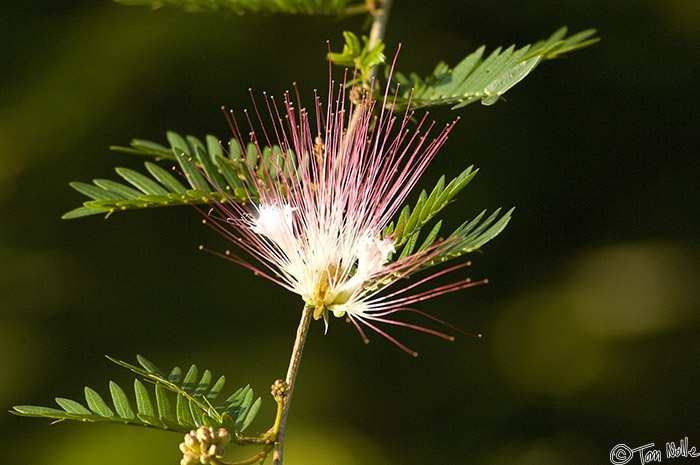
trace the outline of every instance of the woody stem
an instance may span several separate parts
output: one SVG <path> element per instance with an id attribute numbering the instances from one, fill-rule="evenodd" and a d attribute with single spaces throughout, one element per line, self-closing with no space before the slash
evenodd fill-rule
<path id="1" fill-rule="evenodd" d="M 285 381 L 287 386 L 287 391 L 285 396 L 281 419 L 273 453 L 273 465 L 282 465 L 284 440 L 286 427 L 287 418 L 292 396 L 304 346 L 312 318 L 313 308 L 305 306 L 302 315 L 297 331 L 294 345 Z"/>
<path id="2" fill-rule="evenodd" d="M 370 48 L 374 46 L 379 41 L 384 39 L 384 37 L 388 20 L 389 12 L 391 8 L 393 0 L 378 0 L 370 32 L 369 43 Z"/>
<path id="3" fill-rule="evenodd" d="M 393 0 L 378 0 L 376 9 L 374 15 L 369 37 L 369 48 L 372 49 L 379 41 L 383 41 L 389 16 L 389 12 L 391 8 Z M 376 78 L 378 70 L 376 66 L 371 70 L 370 83 L 377 79 Z"/>

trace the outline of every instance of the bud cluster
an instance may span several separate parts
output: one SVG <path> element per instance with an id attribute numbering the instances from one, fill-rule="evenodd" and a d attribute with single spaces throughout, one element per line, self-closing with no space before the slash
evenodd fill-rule
<path id="1" fill-rule="evenodd" d="M 271 393 L 274 399 L 278 401 L 278 402 L 285 398 L 288 394 L 289 388 L 288 384 L 282 379 L 277 379 L 274 383 L 271 388 Z"/>
<path id="2" fill-rule="evenodd" d="M 182 465 L 209 464 L 212 457 L 221 457 L 224 452 L 224 448 L 231 440 L 231 435 L 224 427 L 217 430 L 209 426 L 201 426 L 199 429 L 191 431 L 185 435 L 184 441 L 179 446 L 183 454 L 183 458 L 180 463 Z"/>

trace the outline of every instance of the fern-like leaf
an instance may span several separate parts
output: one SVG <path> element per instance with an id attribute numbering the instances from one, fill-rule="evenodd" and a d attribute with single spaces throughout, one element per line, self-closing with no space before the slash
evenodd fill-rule
<path id="1" fill-rule="evenodd" d="M 442 105 L 449 105 L 456 109 L 478 101 L 485 105 L 493 105 L 511 88 L 523 79 L 543 61 L 559 57 L 566 53 L 595 44 L 600 39 L 591 37 L 597 32 L 593 29 L 582 31 L 567 38 L 567 27 L 562 27 L 546 39 L 516 50 L 514 45 L 504 50 L 499 47 L 484 59 L 485 45 L 466 57 L 453 69 L 443 62 L 438 63 L 431 75 L 423 79 L 414 73 L 407 75 L 396 72 L 393 79 L 393 85 L 398 84 L 398 91 L 395 107 L 396 111 L 405 109 L 410 104 L 412 109 Z"/>
<path id="2" fill-rule="evenodd" d="M 383 237 L 392 236 L 397 250 L 403 246 L 445 207 L 449 204 L 458 193 L 467 186 L 479 171 L 470 166 L 445 186 L 445 176 L 442 176 L 429 195 L 424 189 L 419 195 L 419 199 L 412 210 L 409 206 L 404 207 L 396 223 L 392 223 L 383 230 Z M 432 243 L 425 243 L 420 247 L 425 248 L 429 247 Z"/>
<path id="3" fill-rule="evenodd" d="M 225 384 L 225 377 L 221 376 L 212 386 L 212 373 L 207 369 L 199 377 L 199 369 L 192 364 L 183 379 L 180 367 L 175 367 L 167 377 L 150 361 L 141 356 L 136 356 L 140 367 L 108 357 L 112 361 L 128 369 L 142 377 L 144 381 L 155 385 L 152 398 L 143 382 L 136 378 L 134 384 L 135 412 L 126 393 L 117 383 L 110 381 L 109 386 L 113 410 L 99 393 L 89 387 L 85 387 L 85 405 L 69 399 L 56 398 L 56 402 L 62 409 L 25 405 L 14 406 L 11 413 L 21 416 L 92 422 L 106 422 L 144 426 L 184 433 L 203 425 L 226 428 L 233 433 L 239 434 L 249 426 L 258 412 L 261 402 L 259 397 L 255 401 L 252 389 L 248 386 L 239 389 L 228 398 L 214 405 Z M 151 398 L 156 399 L 155 408 Z"/>
<path id="4" fill-rule="evenodd" d="M 426 269 L 475 251 L 494 238 L 504 230 L 511 218 L 514 207 L 501 216 L 501 209 L 500 208 L 495 211 L 487 218 L 483 219 L 486 212 L 484 211 L 472 220 L 464 223 L 453 232 L 445 241 L 446 246 L 440 250 L 440 253 L 414 271 Z"/>
<path id="5" fill-rule="evenodd" d="M 422 241 L 420 241 L 421 231 L 441 211 L 474 179 L 479 169 L 470 166 L 446 185 L 444 175 L 429 194 L 423 189 L 414 207 L 404 206 L 396 222 L 388 225 L 383 232 L 383 237 L 392 237 L 395 242 L 395 249 L 400 253 L 390 258 L 395 261 L 429 248 L 438 240 L 443 221 L 437 221 Z M 504 229 L 511 217 L 512 209 L 499 218 L 500 208 L 484 220 L 485 212 L 458 227 L 445 241 L 445 246 L 439 248 L 439 253 L 421 266 L 411 272 L 414 273 L 474 251 L 495 237 Z"/>
<path id="6" fill-rule="evenodd" d="M 144 164 L 148 175 L 131 169 L 120 167 L 114 169 L 124 182 L 119 182 L 107 179 L 95 179 L 92 184 L 73 182 L 70 186 L 90 199 L 81 206 L 64 214 L 62 218 L 71 219 L 98 214 L 109 215 L 117 211 L 169 206 L 176 206 L 230 201 L 243 202 L 256 199 L 258 186 L 270 181 L 264 176 L 257 177 L 257 173 L 264 173 L 259 168 L 279 163 L 282 151 L 279 146 L 265 147 L 260 150 L 252 142 L 242 147 L 232 138 L 225 152 L 218 138 L 208 134 L 204 141 L 192 136 L 183 136 L 171 131 L 166 134 L 170 148 L 154 142 L 137 139 L 132 140 L 130 147 L 112 146 L 113 150 L 153 158 L 157 161 L 175 162 L 173 168 L 184 174 L 179 178 L 159 165 L 149 161 Z M 287 158 L 289 165 L 280 171 L 270 170 L 288 177 L 294 170 L 292 156 Z"/>

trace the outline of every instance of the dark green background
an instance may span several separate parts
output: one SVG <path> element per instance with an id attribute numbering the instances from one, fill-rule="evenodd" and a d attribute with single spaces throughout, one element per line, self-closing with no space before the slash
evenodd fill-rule
<path id="1" fill-rule="evenodd" d="M 447 213 L 452 226 L 486 208 L 518 206 L 507 231 L 473 257 L 469 275 L 491 283 L 437 299 L 420 307 L 464 329 L 485 334 L 482 340 L 461 336 L 453 344 L 415 332 L 391 332 L 422 355 L 415 360 L 376 335 L 366 347 L 351 326 L 334 319 L 326 337 L 319 323 L 312 328 L 290 417 L 287 452 L 288 464 L 605 464 L 615 444 L 664 446 L 685 437 L 700 446 L 700 389 L 698 199 L 700 4 L 696 0 L 446 1 L 396 1 L 386 37 L 389 56 L 403 42 L 398 68 L 427 74 L 440 58 L 453 64 L 480 45 L 525 45 L 567 24 L 572 32 L 596 26 L 603 42 L 564 59 L 544 64 L 495 106 L 433 111 L 436 121 L 462 119 L 424 179 L 427 188 L 443 173 L 453 176 L 473 162 L 482 172 Z M 79 399 L 86 384 L 107 395 L 109 378 L 130 387 L 132 376 L 103 358 L 107 354 L 130 361 L 140 352 L 164 368 L 192 363 L 227 376 L 231 389 L 250 382 L 265 405 L 251 429 L 266 430 L 273 417 L 270 382 L 284 375 L 301 304 L 298 298 L 234 265 L 196 250 L 200 243 L 220 250 L 228 246 L 190 209 L 163 209 L 65 221 L 58 217 L 84 200 L 66 184 L 101 177 L 116 179 L 114 165 L 142 169 L 142 160 L 106 149 L 136 137 L 164 141 L 165 130 L 228 137 L 221 104 L 240 110 L 249 105 L 248 87 L 278 96 L 296 80 L 304 97 L 327 86 L 326 39 L 340 49 L 342 28 L 359 31 L 362 20 L 279 16 L 231 16 L 125 7 L 97 0 L 77 2 L 4 2 L 0 30 L 0 404 L 5 411 L 15 404 L 51 405 L 55 396 Z M 0 461 L 15 464 L 173 464 L 179 462 L 178 435 L 116 426 L 50 423 L 0 415 Z"/>

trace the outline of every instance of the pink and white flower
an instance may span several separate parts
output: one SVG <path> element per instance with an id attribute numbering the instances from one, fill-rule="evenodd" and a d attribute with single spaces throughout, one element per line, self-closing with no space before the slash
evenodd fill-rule
<path id="1" fill-rule="evenodd" d="M 440 240 L 425 250 L 394 260 L 395 234 L 382 234 L 454 127 L 454 122 L 437 131 L 424 117 L 413 130 L 409 129 L 412 113 L 406 112 L 401 119 L 394 117 L 384 101 L 380 109 L 366 94 L 353 103 L 346 103 L 345 93 L 340 89 L 335 101 L 324 109 L 316 97 L 315 112 L 311 115 L 304 109 L 296 110 L 288 93 L 281 114 L 272 98 L 264 98 L 273 129 L 267 130 L 256 106 L 255 113 L 263 130 L 251 132 L 251 139 L 261 157 L 260 145 L 280 146 L 280 153 L 271 164 L 244 165 L 249 179 L 258 179 L 258 185 L 246 187 L 253 201 L 244 206 L 231 199 L 217 205 L 219 215 L 212 215 L 216 227 L 255 259 L 257 265 L 227 252 L 227 258 L 249 268 L 302 297 L 306 305 L 314 309 L 314 319 L 324 318 L 327 327 L 329 314 L 350 319 L 367 342 L 361 323 L 383 335 L 405 351 L 416 354 L 380 328 L 377 323 L 391 324 L 420 330 L 448 339 L 452 337 L 437 331 L 390 318 L 396 313 L 404 311 L 416 312 L 441 323 L 446 323 L 408 306 L 429 298 L 476 284 L 466 280 L 412 294 L 417 286 L 469 263 L 461 263 L 404 287 L 397 284 L 440 254 L 448 244 Z M 231 121 L 237 140 L 242 141 L 236 121 Z M 240 143 L 243 159 L 247 159 L 245 144 Z"/>

